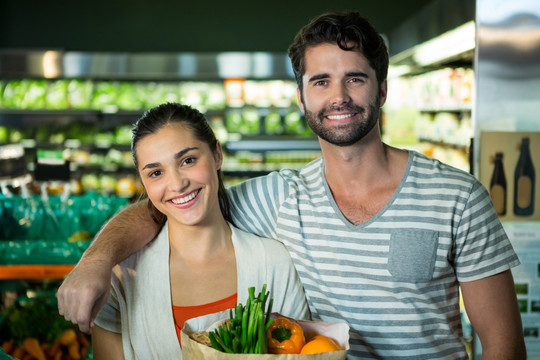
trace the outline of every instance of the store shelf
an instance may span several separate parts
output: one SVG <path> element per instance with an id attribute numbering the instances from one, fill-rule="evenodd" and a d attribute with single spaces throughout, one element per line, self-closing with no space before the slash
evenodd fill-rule
<path id="1" fill-rule="evenodd" d="M 468 152 L 470 148 L 470 139 L 465 139 L 463 140 L 467 140 L 467 144 L 463 143 L 459 143 L 439 140 L 437 139 L 433 139 L 429 138 L 419 137 L 419 142 L 422 143 L 430 143 L 437 146 L 454 149 L 465 152 Z"/>
<path id="2" fill-rule="evenodd" d="M 435 105 L 431 104 L 423 104 L 418 106 L 417 109 L 420 112 L 427 113 L 431 113 L 448 112 L 461 114 L 462 113 L 470 113 L 472 110 L 472 104 L 470 101 L 462 102 L 451 101 L 447 103 L 443 103 Z"/>
<path id="3" fill-rule="evenodd" d="M 12 280 L 16 279 L 31 280 L 60 279 L 64 278 L 74 267 L 76 265 L 0 265 L 0 280 Z"/>
<path id="4" fill-rule="evenodd" d="M 243 138 L 242 140 L 234 141 L 228 141 L 223 148 L 228 152 L 232 153 L 240 151 L 262 151 L 260 152 L 268 151 L 285 150 L 283 151 L 296 150 L 320 150 L 320 144 L 316 138 L 303 138 L 281 137 L 277 136 L 271 137 L 268 136 L 264 137 L 257 137 Z"/>
<path id="5" fill-rule="evenodd" d="M 40 125 L 48 125 L 61 126 L 75 122 L 98 123 L 100 119 L 101 115 L 99 111 L 85 110 L 42 110 L 0 109 L 0 125 L 7 126 L 13 126 L 18 128 L 22 128 Z"/>

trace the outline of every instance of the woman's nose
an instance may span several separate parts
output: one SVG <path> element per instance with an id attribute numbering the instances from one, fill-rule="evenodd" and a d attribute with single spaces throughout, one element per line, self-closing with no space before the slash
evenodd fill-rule
<path id="1" fill-rule="evenodd" d="M 181 191 L 186 188 L 189 183 L 189 180 L 187 176 L 180 171 L 174 171 L 169 173 L 169 186 L 172 191 Z"/>

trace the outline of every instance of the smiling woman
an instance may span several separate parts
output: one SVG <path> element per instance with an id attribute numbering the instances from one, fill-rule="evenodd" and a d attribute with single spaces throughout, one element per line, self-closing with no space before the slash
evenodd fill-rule
<path id="1" fill-rule="evenodd" d="M 132 149 L 133 159 L 148 196 L 148 205 L 154 220 L 162 229 L 150 244 L 113 268 L 112 289 L 110 298 L 97 317 L 92 332 L 95 359 L 162 359 L 181 358 L 180 331 L 185 321 L 191 318 L 232 308 L 237 303 L 246 303 L 245 289 L 252 287 L 260 288 L 265 284 L 272 284 L 268 289 L 274 296 L 274 309 L 287 316 L 304 319 L 309 315 L 304 293 L 291 259 L 285 247 L 278 241 L 260 238 L 242 231 L 233 226 L 230 216 L 228 197 L 222 181 L 221 168 L 223 158 L 221 146 L 203 115 L 197 110 L 185 105 L 167 103 L 148 110 L 133 127 Z"/>
<path id="2" fill-rule="evenodd" d="M 138 170 L 149 198 L 154 206 L 169 219 L 169 226 L 183 225 L 193 225 L 206 221 L 208 216 L 212 217 L 207 221 L 213 221 L 222 217 L 217 197 L 220 187 L 218 171 L 221 167 L 222 157 L 220 145 L 214 145 L 214 152 L 208 145 L 192 136 L 190 131 L 185 125 L 172 123 L 163 127 L 156 132 L 141 139 L 135 146 Z M 224 214 L 228 214 L 226 198 L 221 202 L 225 208 Z"/>

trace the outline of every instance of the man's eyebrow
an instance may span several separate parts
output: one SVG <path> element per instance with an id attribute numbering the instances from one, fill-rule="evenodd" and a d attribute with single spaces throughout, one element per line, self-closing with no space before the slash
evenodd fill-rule
<path id="1" fill-rule="evenodd" d="M 367 78 L 369 77 L 367 73 L 359 71 L 358 72 L 354 71 L 356 72 L 351 72 L 347 73 L 347 76 L 350 77 L 360 77 Z"/>
<path id="2" fill-rule="evenodd" d="M 312 82 L 324 79 L 329 77 L 329 74 L 325 73 L 321 73 L 323 74 L 319 74 L 315 75 L 308 79 L 308 82 Z"/>
<path id="3" fill-rule="evenodd" d="M 358 77 L 367 78 L 369 77 L 367 73 L 360 71 L 354 71 L 346 73 L 347 78 L 348 77 Z M 308 82 L 312 82 L 325 79 L 329 77 L 330 77 L 330 75 L 326 73 L 322 73 L 313 76 L 309 78 Z"/>

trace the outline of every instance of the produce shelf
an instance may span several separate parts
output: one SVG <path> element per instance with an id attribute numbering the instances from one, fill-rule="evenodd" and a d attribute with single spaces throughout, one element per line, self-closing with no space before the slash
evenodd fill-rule
<path id="1" fill-rule="evenodd" d="M 65 265 L 0 265 L 0 280 L 10 280 L 19 279 L 23 280 L 62 279 L 73 269 L 75 265 Z"/>

